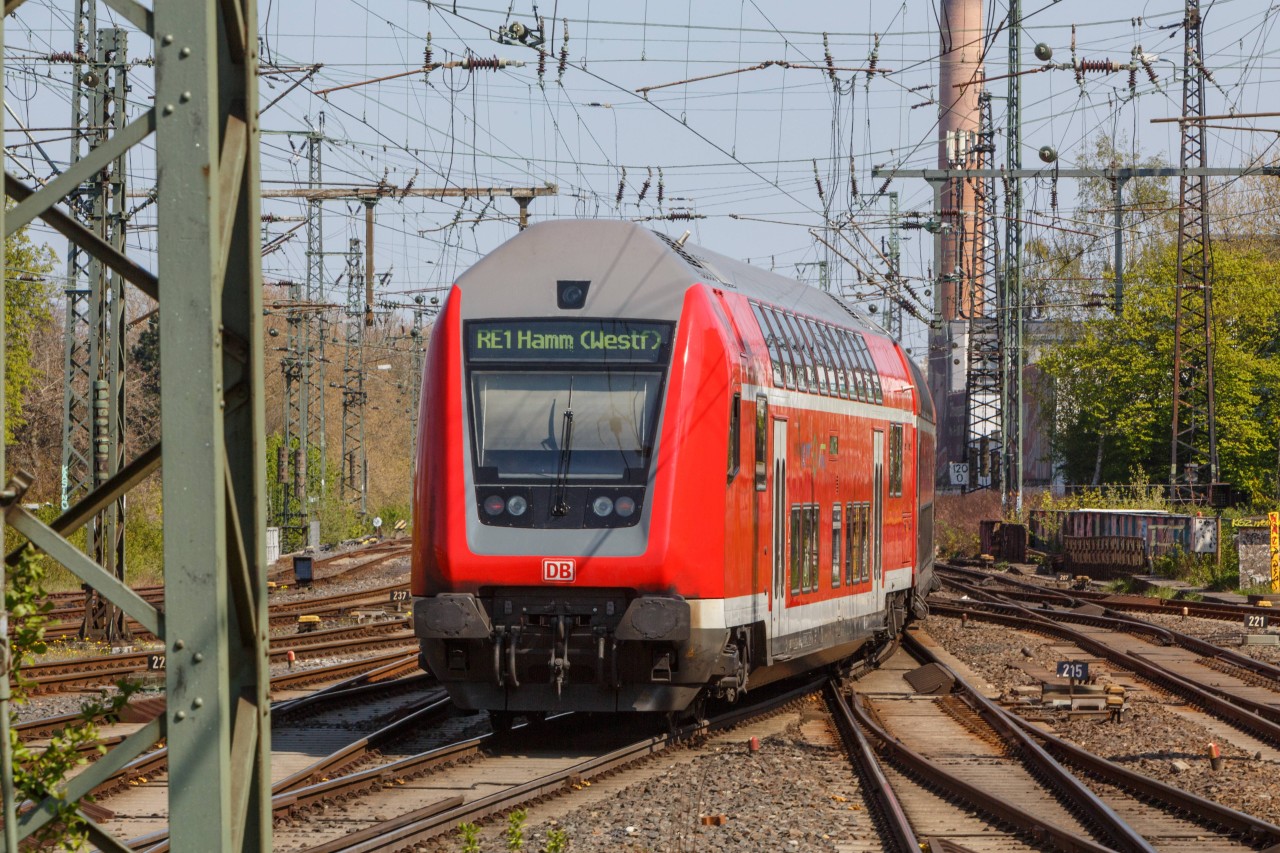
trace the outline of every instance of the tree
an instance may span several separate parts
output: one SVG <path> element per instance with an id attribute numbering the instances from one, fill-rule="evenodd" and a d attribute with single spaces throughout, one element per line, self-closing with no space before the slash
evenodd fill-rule
<path id="1" fill-rule="evenodd" d="M 1068 338 L 1047 350 L 1039 365 L 1054 382 L 1057 401 L 1052 446 L 1064 476 L 1072 483 L 1127 482 L 1135 471 L 1156 483 L 1167 481 L 1171 450 L 1173 327 L 1177 244 L 1167 239 L 1163 245 L 1150 250 L 1132 266 L 1124 311 L 1119 317 L 1102 315 L 1079 324 Z M 1215 381 L 1218 444 L 1222 478 L 1259 501 L 1275 493 L 1277 425 L 1280 421 L 1280 307 L 1272 296 L 1273 283 L 1280 275 L 1280 264 L 1256 249 L 1213 248 Z"/>
<path id="2" fill-rule="evenodd" d="M 24 398 L 36 377 L 32 362 L 32 344 L 38 328 L 51 320 L 51 286 L 47 277 L 53 268 L 55 260 L 51 249 L 46 245 L 36 246 L 23 227 L 5 242 L 5 390 L 4 441 L 8 444 L 14 440 L 15 430 L 24 425 Z"/>

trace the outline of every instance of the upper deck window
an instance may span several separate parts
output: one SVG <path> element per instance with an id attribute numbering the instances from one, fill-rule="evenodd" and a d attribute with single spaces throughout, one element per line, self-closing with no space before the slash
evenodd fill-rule
<path id="1" fill-rule="evenodd" d="M 768 348 L 774 385 L 827 396 L 876 403 L 884 402 L 881 384 L 869 348 L 861 333 L 752 301 L 752 308 Z"/>

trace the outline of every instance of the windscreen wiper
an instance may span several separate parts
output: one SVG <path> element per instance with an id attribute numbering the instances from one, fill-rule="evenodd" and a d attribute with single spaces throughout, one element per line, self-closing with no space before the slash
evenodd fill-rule
<path id="1" fill-rule="evenodd" d="M 562 432 L 560 442 L 561 446 L 555 484 L 555 494 L 551 510 L 552 516 L 563 517 L 568 513 L 567 488 L 571 458 L 574 417 L 572 409 L 565 409 L 562 420 Z"/>

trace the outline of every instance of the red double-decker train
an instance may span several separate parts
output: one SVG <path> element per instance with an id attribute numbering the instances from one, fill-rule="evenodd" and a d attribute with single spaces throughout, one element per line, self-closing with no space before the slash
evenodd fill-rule
<path id="1" fill-rule="evenodd" d="M 444 302 L 430 339 L 422 398 L 415 492 L 412 592 L 423 666 L 440 679 L 459 707 L 489 710 L 500 726 L 515 715 L 554 711 L 679 711 L 706 697 L 728 697 L 788 675 L 843 661 L 887 641 L 917 612 L 932 583 L 934 413 L 923 376 L 896 342 L 834 295 L 625 222 L 591 220 L 535 224 L 481 260 L 460 278 Z"/>

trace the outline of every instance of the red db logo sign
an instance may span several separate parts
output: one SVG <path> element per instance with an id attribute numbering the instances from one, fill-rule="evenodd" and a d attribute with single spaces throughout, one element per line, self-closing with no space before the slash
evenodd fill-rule
<path id="1" fill-rule="evenodd" d="M 573 559 L 544 559 L 542 563 L 542 578 L 544 582 L 561 583 L 574 583 L 576 572 L 576 565 Z"/>

